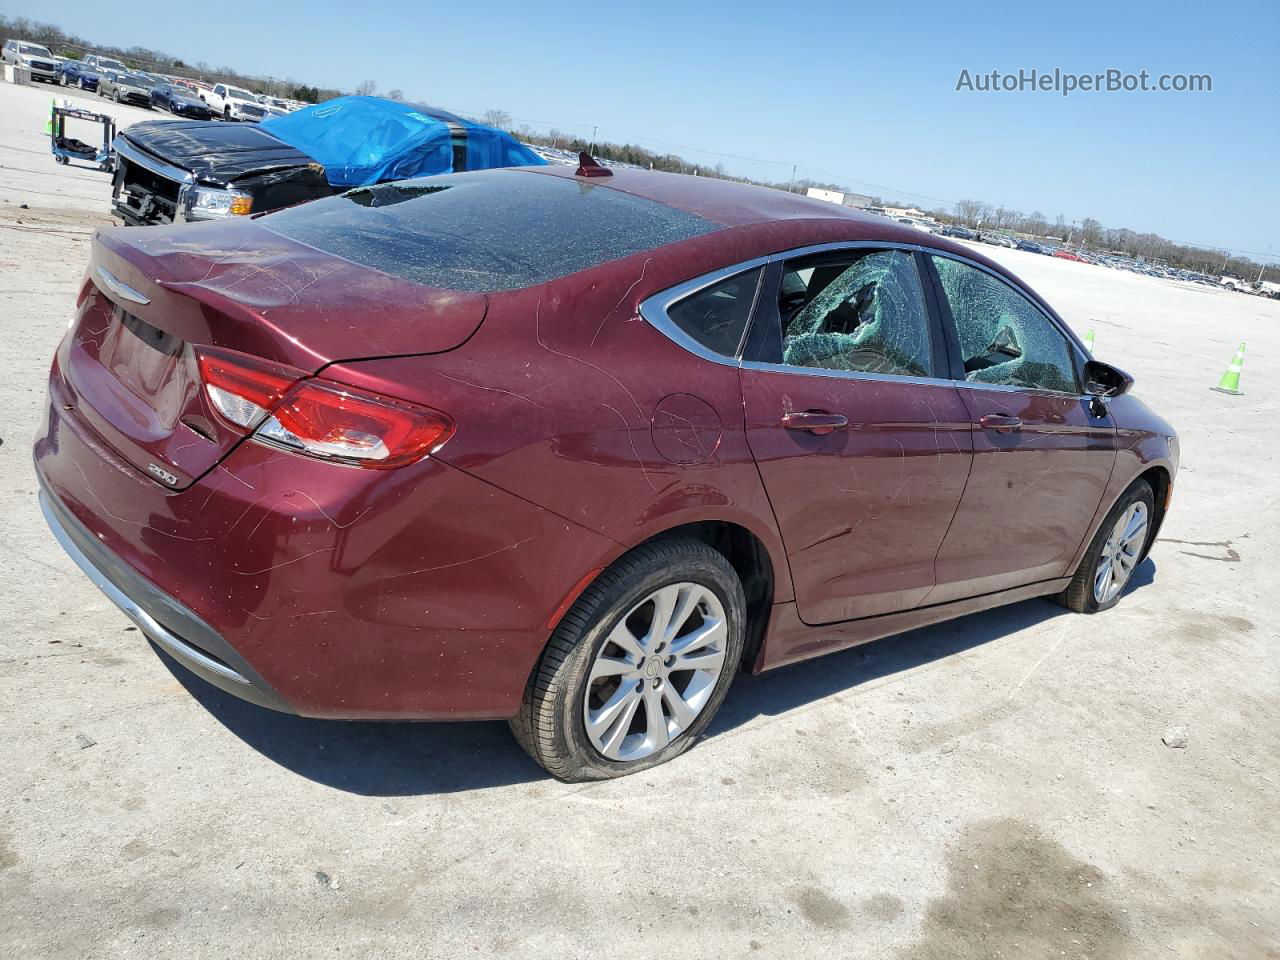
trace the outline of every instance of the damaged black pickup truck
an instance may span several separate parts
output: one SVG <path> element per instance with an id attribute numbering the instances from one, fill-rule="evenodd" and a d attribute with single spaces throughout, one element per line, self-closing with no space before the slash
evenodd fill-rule
<path id="1" fill-rule="evenodd" d="M 508 134 L 434 108 L 371 97 L 343 97 L 254 124 L 178 120 L 138 122 L 118 135 L 113 145 L 116 163 L 112 200 L 113 213 L 129 225 L 212 220 L 273 210 L 374 183 L 466 170 L 545 164 L 543 160 Z"/>

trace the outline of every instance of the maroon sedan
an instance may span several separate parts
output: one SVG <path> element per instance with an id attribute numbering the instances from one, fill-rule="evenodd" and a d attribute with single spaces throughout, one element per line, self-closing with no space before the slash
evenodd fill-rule
<path id="1" fill-rule="evenodd" d="M 1152 542 L 1169 502 L 1178 457 L 1174 430 L 1129 393 L 1130 377 L 1092 359 L 1049 305 L 1001 267 L 945 239 L 784 192 L 658 173 L 543 168 L 481 172 L 380 185 L 242 222 L 99 231 L 70 329 L 53 358 L 46 418 L 34 450 L 44 513 L 62 547 L 155 644 L 207 681 L 262 706 L 314 717 L 441 720 L 504 718 L 535 760 L 561 779 L 607 778 L 650 767 L 685 751 L 708 726 L 739 667 L 756 672 L 1027 597 L 1050 596 L 1085 614 L 1112 607 Z"/>

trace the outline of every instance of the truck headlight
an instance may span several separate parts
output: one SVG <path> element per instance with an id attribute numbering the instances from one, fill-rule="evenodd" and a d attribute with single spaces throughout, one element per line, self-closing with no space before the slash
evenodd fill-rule
<path id="1" fill-rule="evenodd" d="M 244 192 L 229 189 L 192 186 L 183 188 L 179 198 L 179 204 L 186 219 L 217 219 L 235 215 L 246 215 L 252 211 L 252 196 Z"/>

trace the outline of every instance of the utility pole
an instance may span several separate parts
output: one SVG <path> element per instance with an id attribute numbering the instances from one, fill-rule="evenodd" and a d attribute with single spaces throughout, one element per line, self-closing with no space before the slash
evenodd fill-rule
<path id="1" fill-rule="evenodd" d="M 794 192 L 795 182 L 797 169 L 797 165 L 793 164 L 793 168 L 791 177 L 791 181 L 788 188 L 788 192 Z"/>
<path id="2" fill-rule="evenodd" d="M 589 154 L 594 155 L 596 137 L 598 128 L 597 125 L 593 125 L 593 130 L 589 152 Z"/>
<path id="3" fill-rule="evenodd" d="M 1258 278 L 1256 282 L 1259 284 L 1262 282 L 1264 272 L 1267 265 L 1265 261 L 1260 266 Z M 1268 251 L 1268 258 L 1270 260 L 1272 248 L 1269 244 Z"/>
<path id="4" fill-rule="evenodd" d="M 1224 250 L 1224 258 L 1220 273 L 1225 273 L 1226 268 L 1229 256 L 1229 251 Z"/>

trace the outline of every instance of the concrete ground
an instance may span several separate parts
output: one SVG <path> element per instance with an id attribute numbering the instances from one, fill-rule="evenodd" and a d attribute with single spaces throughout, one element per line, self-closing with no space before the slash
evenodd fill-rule
<path id="1" fill-rule="evenodd" d="M 49 360 L 69 318 L 92 227 L 106 221 L 107 176 L 54 165 L 41 134 L 50 90 L 0 86 L 0 514 L 0 610 L 8 627 L 0 638 L 0 950 L 10 957 L 556 956 L 980 958 L 1280 957 L 1280 677 L 1274 561 L 1280 544 L 1279 480 L 1269 418 L 1280 416 L 1280 303 L 992 248 L 1082 330 L 1095 329 L 1098 355 L 1135 373 L 1138 392 L 1180 429 L 1184 463 L 1164 535 L 1119 608 L 1098 617 L 1074 616 L 1045 601 L 1026 602 L 737 683 L 704 744 L 665 767 L 613 783 L 568 787 L 546 777 L 512 742 L 504 725 L 361 725 L 291 719 L 243 704 L 166 665 L 58 548 L 38 513 L 30 456 Z M 1239 398 L 1211 391 L 1240 340 L 1250 345 Z M 1186 731 L 1185 749 L 1161 742 L 1174 726 Z M 143 112 L 111 107 L 124 122 Z"/>

